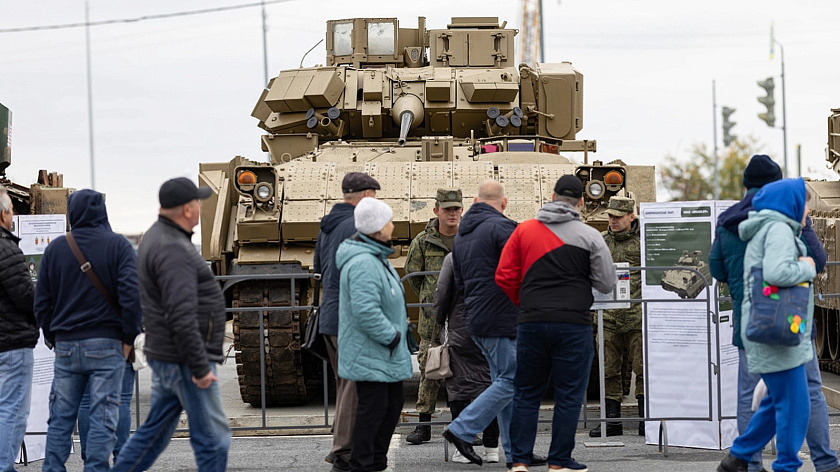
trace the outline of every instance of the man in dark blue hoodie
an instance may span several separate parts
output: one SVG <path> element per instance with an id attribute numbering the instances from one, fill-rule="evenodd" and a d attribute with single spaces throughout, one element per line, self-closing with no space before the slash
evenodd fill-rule
<path id="1" fill-rule="evenodd" d="M 320 333 L 325 336 L 326 344 L 336 382 L 336 396 L 335 417 L 332 430 L 333 436 L 333 446 L 326 460 L 333 463 L 332 471 L 337 472 L 350 471 L 351 440 L 357 402 L 355 382 L 340 378 L 338 374 L 338 358 L 337 343 L 338 331 L 339 271 L 335 266 L 335 254 L 340 244 L 355 233 L 354 216 L 355 206 L 365 197 L 375 197 L 380 187 L 379 183 L 369 175 L 359 172 L 352 172 L 345 175 L 342 181 L 343 203 L 336 204 L 329 213 L 322 219 L 314 256 L 314 272 L 321 275 L 323 293 L 321 298 L 319 328 Z"/>
<path id="2" fill-rule="evenodd" d="M 747 191 L 743 199 L 722 213 L 718 218 L 716 235 L 709 257 L 711 274 L 715 279 L 728 284 L 733 303 L 733 344 L 739 348 L 737 419 L 739 434 L 743 434 L 753 415 L 752 406 L 753 391 L 761 376 L 749 372 L 743 342 L 740 335 L 741 306 L 743 299 L 743 274 L 744 256 L 747 243 L 739 238 L 738 225 L 748 217 L 749 212 L 753 210 L 753 198 L 764 185 L 782 179 L 781 168 L 767 155 L 753 155 L 744 172 L 743 183 Z M 817 355 L 805 365 L 811 404 L 811 419 L 806 437 L 817 472 L 840 471 L 840 463 L 835 452 L 830 448 L 829 439 L 827 408 L 822 390 Z M 815 262 L 818 274 L 825 265 L 828 256 L 811 226 L 811 219 L 807 218 L 801 237 L 808 248 L 808 254 Z M 749 472 L 757 472 L 764 470 L 760 452 L 752 458 L 748 466 Z M 812 328 L 812 340 L 817 331 Z"/>
<path id="3" fill-rule="evenodd" d="M 122 313 L 116 311 L 82 270 L 65 237 L 60 237 L 48 245 L 41 261 L 34 303 L 34 313 L 43 330 L 45 339 L 54 346 L 55 356 L 54 376 L 51 392 L 50 412 L 43 471 L 63 471 L 72 446 L 72 435 L 82 396 L 87 387 L 90 394 L 90 424 L 87 441 L 96 447 L 87 448 L 85 470 L 92 471 L 109 470 L 109 457 L 114 448 L 125 360 L 136 336 L 140 331 L 140 308 L 135 254 L 128 241 L 110 229 L 103 195 L 93 190 L 81 190 L 68 197 L 68 217 L 73 237 L 91 267 Z"/>

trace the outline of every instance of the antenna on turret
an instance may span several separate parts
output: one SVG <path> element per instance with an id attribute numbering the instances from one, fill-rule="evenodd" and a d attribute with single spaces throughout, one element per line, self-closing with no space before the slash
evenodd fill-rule
<path id="1" fill-rule="evenodd" d="M 304 54 L 300 62 L 299 68 L 302 68 L 303 66 L 303 62 L 306 56 L 313 50 L 321 43 L 325 40 L 322 39 L 319 41 L 311 48 Z"/>

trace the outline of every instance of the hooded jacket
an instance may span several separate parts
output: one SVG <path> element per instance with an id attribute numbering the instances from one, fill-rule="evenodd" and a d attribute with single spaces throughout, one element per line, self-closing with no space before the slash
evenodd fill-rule
<path id="1" fill-rule="evenodd" d="M 210 362 L 220 363 L 224 360 L 223 349 L 226 316 L 224 296 L 218 283 L 204 260 L 196 250 L 191 241 L 192 234 L 168 218 L 161 216 L 144 235 L 140 245 L 138 257 L 138 274 L 146 331 L 145 353 L 148 357 L 159 361 L 187 365 L 194 377 L 201 378 L 211 371 Z"/>
<path id="2" fill-rule="evenodd" d="M 744 253 L 748 244 L 738 236 L 738 225 L 747 219 L 750 211 L 753 211 L 753 199 L 761 188 L 750 188 L 743 199 L 726 210 L 718 217 L 716 235 L 709 256 L 709 265 L 712 276 L 719 281 L 728 284 L 733 306 L 733 344 L 743 350 L 744 346 L 740 333 L 741 319 L 741 309 L 743 301 L 744 288 L 743 283 Z M 802 230 L 801 240 L 807 244 L 808 256 L 813 258 L 816 264 L 817 274 L 826 265 L 827 255 L 811 225 L 810 216 L 806 221 L 806 225 Z M 812 339 L 816 334 L 816 330 L 812 330 Z"/>
<path id="3" fill-rule="evenodd" d="M 536 219 L 528 220 L 518 226 L 506 244 L 494 279 L 511 300 L 522 308 L 518 323 L 537 322 L 556 322 L 591 325 L 592 319 L 590 312 L 593 301 L 592 288 L 605 293 L 613 290 L 617 282 L 616 271 L 608 248 L 600 232 L 582 222 L 578 211 L 566 202 L 553 201 L 546 204 L 538 213 Z"/>
<path id="4" fill-rule="evenodd" d="M 460 295 L 464 300 L 468 333 L 473 336 L 488 338 L 516 338 L 516 320 L 519 314 L 519 310 L 495 282 L 495 272 L 504 246 L 517 224 L 486 203 L 480 202 L 472 205 L 462 218 L 453 246 L 453 264 L 456 283 Z"/>
<path id="5" fill-rule="evenodd" d="M 37 324 L 33 314 L 33 308 L 34 288 L 26 265 L 24 256 L 18 246 L 20 240 L 5 228 L 0 227 L 0 352 L 23 348 L 33 348 L 36 344 L 39 337 Z"/>
<path id="6" fill-rule="evenodd" d="M 398 275 L 387 259 L 395 250 L 364 235 L 357 234 L 341 243 L 336 254 L 336 266 L 340 273 L 338 350 L 339 376 L 344 379 L 356 381 L 385 382 L 399 382 L 412 376 L 411 356 L 405 341 L 408 327 L 403 286 Z M 392 352 L 388 347 L 399 332 L 400 340 Z"/>
<path id="7" fill-rule="evenodd" d="M 746 339 L 745 333 L 750 314 L 751 302 L 750 288 L 754 282 L 751 271 L 754 266 L 762 267 L 764 280 L 769 284 L 784 287 L 812 281 L 816 275 L 816 269 L 805 261 L 797 260 L 806 253 L 806 245 L 797 237 L 802 229 L 801 220 L 805 204 L 805 185 L 803 179 L 785 179 L 767 185 L 757 193 L 753 201 L 754 211 L 749 213 L 748 219 L 739 224 L 739 236 L 748 243 L 744 255 L 743 278 L 743 298 L 741 310 L 741 333 L 750 372 L 759 374 L 785 371 L 799 366 L 811 360 L 813 353 L 810 337 L 813 321 L 813 291 L 809 297 L 808 319 L 805 323 L 804 341 L 798 346 L 773 346 L 756 343 Z"/>
<path id="8" fill-rule="evenodd" d="M 440 338 L 445 339 L 449 346 L 450 365 L 453 375 L 445 381 L 448 399 L 452 401 L 471 401 L 478 397 L 491 383 L 490 371 L 487 359 L 473 341 L 468 333 L 464 316 L 464 303 L 458 294 L 454 279 L 454 273 L 451 253 L 444 258 L 434 294 L 432 307 L 437 325 L 446 327 L 446 335 L 441 334 Z M 445 331 L 440 327 L 440 332 Z"/>
<path id="9" fill-rule="evenodd" d="M 314 271 L 321 274 L 322 295 L 320 305 L 319 332 L 325 335 L 338 336 L 338 311 L 339 297 L 338 293 L 340 280 L 339 271 L 335 265 L 335 255 L 340 244 L 356 232 L 354 224 L 354 205 L 347 203 L 338 203 L 333 208 L 322 220 L 320 224 L 320 232 L 317 239 L 314 258 Z"/>
<path id="10" fill-rule="evenodd" d="M 86 189 L 73 193 L 68 199 L 68 218 L 73 236 L 83 254 L 106 289 L 121 308 L 122 314 L 117 313 L 83 272 L 65 237 L 61 236 L 48 245 L 41 260 L 34 304 L 35 316 L 42 328 L 46 339 L 50 342 L 71 341 L 99 338 L 119 339 L 126 344 L 133 344 L 134 339 L 141 330 L 141 312 L 138 292 L 136 259 L 132 247 L 124 237 L 113 232 L 108 221 L 104 197 L 98 192 Z"/>

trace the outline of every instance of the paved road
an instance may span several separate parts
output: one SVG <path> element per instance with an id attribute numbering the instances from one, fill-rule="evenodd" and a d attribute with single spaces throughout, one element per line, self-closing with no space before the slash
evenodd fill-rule
<path id="1" fill-rule="evenodd" d="M 641 437 L 634 435 L 621 436 L 624 447 L 586 447 L 582 443 L 591 439 L 582 433 L 577 435 L 578 444 L 573 457 L 588 465 L 592 472 L 712 472 L 726 452 L 670 447 L 668 458 L 657 452 L 657 446 L 644 445 Z M 234 438 L 231 446 L 227 471 L 329 471 L 329 465 L 322 459 L 329 450 L 331 439 L 327 436 L 313 436 L 254 437 Z M 407 445 L 404 440 L 407 430 L 394 436 L 389 456 L 391 462 L 397 472 L 460 471 L 505 471 L 505 463 L 489 464 L 482 467 L 443 462 L 444 452 L 443 441 L 437 432 L 431 442 L 417 446 Z M 190 471 L 196 468 L 188 439 L 173 439 L 168 448 L 150 471 Z M 549 434 L 538 434 L 536 451 L 546 453 L 550 439 Z M 82 464 L 78 454 L 73 454 L 67 464 L 68 471 L 82 471 Z M 19 472 L 34 472 L 42 470 L 40 460 L 27 467 L 18 467 Z M 840 428 L 832 424 L 831 431 L 833 445 L 840 445 Z M 814 472 L 812 464 L 805 458 L 801 472 Z M 765 454 L 766 467 L 769 471 L 772 457 Z M 538 471 L 547 471 L 544 466 L 531 469 Z"/>

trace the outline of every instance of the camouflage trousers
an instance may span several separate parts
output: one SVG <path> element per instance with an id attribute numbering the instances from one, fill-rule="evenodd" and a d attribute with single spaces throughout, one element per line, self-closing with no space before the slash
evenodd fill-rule
<path id="1" fill-rule="evenodd" d="M 644 396 L 643 359 L 642 330 L 635 330 L 619 333 L 606 327 L 609 325 L 605 321 L 604 336 L 604 364 L 605 386 L 605 398 L 621 402 L 623 396 L 622 373 L 622 359 L 625 349 L 629 352 L 632 369 L 636 374 L 635 397 Z"/>
<path id="2" fill-rule="evenodd" d="M 421 338 L 419 346 L 418 357 L 418 361 L 420 373 L 420 378 L 416 408 L 417 412 L 421 414 L 434 414 L 437 400 L 442 381 L 438 380 L 429 380 L 425 378 L 425 369 L 428 349 L 431 345 L 431 337 L 433 333 L 434 325 L 434 318 L 430 313 L 426 314 L 421 311 L 418 322 L 418 332 Z"/>

